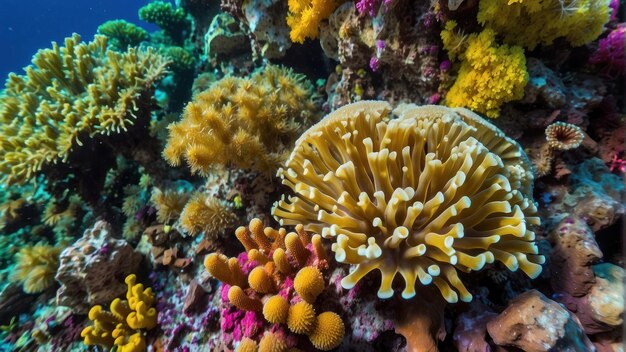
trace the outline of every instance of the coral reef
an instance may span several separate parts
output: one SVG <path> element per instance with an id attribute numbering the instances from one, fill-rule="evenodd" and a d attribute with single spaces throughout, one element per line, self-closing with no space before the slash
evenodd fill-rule
<path id="1" fill-rule="evenodd" d="M 206 174 L 216 165 L 244 168 L 250 168 L 264 172 L 273 172 L 278 164 L 284 160 L 286 152 L 305 126 L 315 120 L 312 86 L 303 76 L 295 74 L 291 70 L 274 66 L 269 66 L 252 75 L 249 79 L 227 77 L 213 84 L 210 89 L 195 96 L 194 101 L 186 106 L 182 121 L 169 125 L 170 134 L 167 145 L 163 153 L 168 162 L 174 166 L 180 165 L 183 157 L 194 173 Z"/>
<path id="2" fill-rule="evenodd" d="M 341 281 L 344 288 L 351 288 L 370 271 L 380 270 L 382 278 L 378 296 L 385 299 L 393 296 L 392 282 L 398 272 L 407 282 L 401 297 L 408 298 L 415 296 L 416 280 L 425 285 L 434 283 L 448 302 L 469 301 L 473 298 L 458 277 L 457 269 L 467 272 L 480 269 L 497 260 L 513 271 L 520 269 L 530 277 L 539 275 L 543 261 L 534 242 L 535 236 L 529 226 L 540 223 L 530 191 L 533 179 L 528 160 L 518 144 L 507 138 L 494 126 L 467 110 L 430 106 L 401 106 L 393 113 L 399 118 L 388 121 L 392 109 L 386 102 L 358 102 L 336 110 L 306 132 L 298 141 L 284 169 L 278 170 L 283 182 L 297 194 L 278 202 L 272 213 L 284 224 L 304 222 L 307 230 L 319 233 L 335 242 L 332 247 L 337 261 L 356 265 L 355 269 Z"/>
<path id="3" fill-rule="evenodd" d="M 81 333 L 86 345 L 99 345 L 109 348 L 117 345 L 117 351 L 132 352 L 146 351 L 146 344 L 141 330 L 150 330 L 157 326 L 157 312 L 153 305 L 155 301 L 155 295 L 150 287 L 145 289 L 143 284 L 137 283 L 135 274 L 131 274 L 124 279 L 127 286 L 126 300 L 116 299 L 110 303 L 110 312 L 104 311 L 100 305 L 93 306 L 89 312 L 89 318 L 94 324 L 85 328 Z"/>
<path id="4" fill-rule="evenodd" d="M 119 282 L 119 277 L 125 277 L 130 274 L 136 272 L 141 261 L 141 255 L 133 250 L 132 246 L 123 240 L 115 239 L 109 224 L 103 221 L 98 221 L 92 228 L 85 231 L 84 235 L 73 244 L 62 251 L 59 259 L 60 265 L 55 278 L 61 283 L 61 287 L 57 292 L 57 301 L 59 305 L 71 307 L 75 313 L 86 314 L 92 306 L 106 304 L 126 292 L 126 286 L 123 282 Z"/>
<path id="5" fill-rule="evenodd" d="M 33 64 L 26 68 L 26 76 L 11 74 L 0 96 L 0 113 L 2 141 L 0 169 L 3 181 L 8 184 L 21 184 L 34 179 L 38 175 L 45 173 L 49 190 L 58 196 L 69 188 L 80 194 L 81 198 L 99 211 L 106 212 L 101 205 L 101 196 L 107 172 L 114 166 L 116 155 L 123 155 L 144 165 L 153 175 L 164 168 L 152 147 L 156 142 L 148 135 L 147 126 L 149 116 L 153 83 L 163 75 L 167 61 L 150 49 L 144 50 L 129 48 L 124 54 L 107 49 L 107 38 L 99 35 L 91 43 L 82 43 L 79 35 L 66 39 L 64 48 L 53 42 L 53 48 L 41 50 L 33 57 Z M 92 158 L 91 153 L 97 154 L 99 158 Z"/>
<path id="6" fill-rule="evenodd" d="M 355 101 L 371 99 L 386 100 L 393 104 L 401 102 L 426 103 L 436 103 L 437 97 L 441 97 L 440 91 L 441 79 L 450 68 L 440 62 L 439 57 L 441 51 L 435 14 L 429 11 L 429 3 L 425 1 L 396 0 L 386 2 L 384 11 L 380 11 L 375 18 L 360 15 L 352 2 L 347 2 L 342 5 L 325 21 L 320 24 L 320 44 L 327 57 L 339 61 L 340 65 L 327 80 L 328 105 L 331 110 Z"/>
<path id="7" fill-rule="evenodd" d="M 82 19 L 99 34 L 83 42 L 78 34 L 35 52 L 30 65 L 9 75 L 0 94 L 0 351 L 223 351 L 227 352 L 404 351 L 575 351 L 619 352 L 624 350 L 624 237 L 621 233 L 626 200 L 626 125 L 624 0 L 151 0 L 132 5 L 131 17 L 110 18 L 109 8 Z M 50 28 L 34 8 L 20 24 L 32 29 Z M 38 30 L 27 43 L 47 41 L 52 32 Z M 8 41 L 24 33 L 9 23 Z"/>

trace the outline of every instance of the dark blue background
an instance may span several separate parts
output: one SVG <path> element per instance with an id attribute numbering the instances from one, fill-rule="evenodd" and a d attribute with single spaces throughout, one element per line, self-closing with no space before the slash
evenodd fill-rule
<path id="1" fill-rule="evenodd" d="M 145 0 L 0 0 L 0 90 L 4 88 L 4 83 L 9 72 L 23 73 L 22 68 L 30 64 L 32 56 L 38 49 L 50 47 L 51 41 L 63 42 L 64 38 L 75 32 L 81 35 L 84 41 L 91 40 L 100 24 L 110 19 L 124 19 L 139 25 L 151 32 L 156 28 L 141 21 L 138 17 L 138 9 L 151 1 Z"/>

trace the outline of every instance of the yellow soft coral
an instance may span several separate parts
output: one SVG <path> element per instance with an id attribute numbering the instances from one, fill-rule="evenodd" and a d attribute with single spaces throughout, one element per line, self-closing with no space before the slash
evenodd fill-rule
<path id="1" fill-rule="evenodd" d="M 603 31 L 604 25 L 609 21 L 610 13 L 609 0 L 508 0 L 481 0 L 479 3 L 478 22 L 492 29 L 504 38 L 505 42 L 515 45 L 520 45 L 532 50 L 538 45 L 548 45 L 558 38 L 564 38 L 574 46 L 580 46 L 595 40 Z"/>
<path id="2" fill-rule="evenodd" d="M 195 96 L 185 109 L 182 121 L 169 125 L 169 139 L 163 155 L 171 165 L 178 166 L 185 159 L 192 172 L 206 175 L 212 167 L 219 165 L 253 169 L 266 172 L 273 172 L 278 164 L 284 160 L 286 152 L 308 123 L 313 121 L 315 114 L 315 105 L 312 100 L 314 86 L 301 75 L 295 74 L 291 70 L 275 66 L 268 66 L 254 74 L 250 79 L 227 77 L 215 83 L 207 90 Z"/>
<path id="3" fill-rule="evenodd" d="M 203 232 L 207 238 L 217 238 L 229 228 L 233 226 L 237 217 L 229 207 L 217 198 L 199 192 L 194 194 L 184 208 L 180 217 L 181 226 L 192 235 L 196 235 Z"/>
<path id="4" fill-rule="evenodd" d="M 172 190 L 161 191 L 161 189 L 154 187 L 150 201 L 157 209 L 157 219 L 159 222 L 166 223 L 179 217 L 190 197 L 188 193 Z"/>
<path id="5" fill-rule="evenodd" d="M 296 194 L 278 202 L 273 212 L 283 225 L 303 223 L 306 230 L 319 233 L 335 242 L 332 246 L 337 261 L 357 265 L 340 283 L 348 290 L 371 271 L 380 270 L 382 283 L 377 296 L 389 299 L 394 293 L 391 284 L 398 273 L 406 283 L 402 296 L 408 298 L 415 296 L 417 279 L 424 285 L 434 283 L 448 302 L 470 301 L 472 297 L 458 277 L 457 269 L 467 272 L 482 269 L 485 264 L 498 260 L 513 271 L 520 269 L 532 278 L 540 273 L 544 258 L 538 254 L 534 233 L 528 226 L 540 224 L 532 197 L 532 174 L 530 162 L 519 145 L 481 117 L 465 109 L 451 109 L 440 106 L 426 106 L 402 105 L 391 114 L 391 106 L 385 102 L 364 101 L 345 106 L 328 115 L 299 139 L 284 169 L 279 170 L 279 176 Z"/>
<path id="6" fill-rule="evenodd" d="M 81 333 L 86 345 L 100 345 L 110 348 L 116 345 L 119 352 L 138 352 L 145 351 L 146 347 L 143 331 L 153 329 L 157 324 L 157 310 L 151 306 L 155 303 L 155 295 L 151 288 L 144 289 L 143 284 L 136 284 L 136 275 L 132 274 L 125 279 L 128 289 L 125 300 L 115 299 L 110 306 L 110 312 L 104 311 L 100 305 L 93 306 L 89 313 L 89 319 L 93 321 L 93 325 L 85 327 Z"/>
<path id="7" fill-rule="evenodd" d="M 135 123 L 138 106 L 138 100 L 151 90 L 152 83 L 164 74 L 167 61 L 150 49 L 142 51 L 132 47 L 123 53 L 108 50 L 106 37 L 97 35 L 91 43 L 82 43 L 79 35 L 66 38 L 64 48 L 53 42 L 53 48 L 41 50 L 33 56 L 33 64 L 27 67 L 25 76 L 10 74 L 5 89 L 0 94 L 0 172 L 2 180 L 8 183 L 23 183 L 34 177 L 44 166 L 55 163 L 68 162 L 72 153 L 81 148 L 87 140 L 94 137 L 120 133 Z"/>
<path id="8" fill-rule="evenodd" d="M 458 34 L 453 34 L 454 26 L 446 24 L 446 28 L 441 35 L 446 49 L 452 58 L 458 55 L 462 61 L 458 76 L 454 84 L 446 95 L 446 104 L 452 107 L 465 107 L 484 114 L 492 119 L 499 116 L 501 104 L 508 102 L 521 99 L 524 93 L 524 89 L 528 81 L 528 74 L 526 70 L 526 61 L 522 47 L 517 46 L 499 45 L 495 44 L 495 35 L 492 29 L 485 29 L 479 34 L 471 34 L 466 41 Z"/>
<path id="9" fill-rule="evenodd" d="M 287 23 L 291 29 L 290 37 L 293 42 L 303 43 L 306 38 L 314 39 L 318 37 L 319 24 L 323 20 L 329 17 L 339 5 L 343 1 L 337 0 L 288 0 L 289 12 L 287 19 Z"/>
<path id="10" fill-rule="evenodd" d="M 54 283 L 54 279 L 59 263 L 59 255 L 61 251 L 61 247 L 55 247 L 43 244 L 37 244 L 33 246 L 22 247 L 16 257 L 16 265 L 11 275 L 12 281 L 18 281 L 22 283 L 24 292 L 29 293 L 36 293 L 44 291 Z"/>

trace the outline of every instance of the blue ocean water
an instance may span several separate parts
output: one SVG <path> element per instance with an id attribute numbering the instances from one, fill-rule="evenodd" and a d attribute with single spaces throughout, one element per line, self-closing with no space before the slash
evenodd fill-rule
<path id="1" fill-rule="evenodd" d="M 22 73 L 22 68 L 30 64 L 32 56 L 38 49 L 50 47 L 51 40 L 60 42 L 74 32 L 79 34 L 86 40 L 90 40 L 96 32 L 98 26 L 107 20 L 122 19 L 135 23 L 150 31 L 157 28 L 138 19 L 138 9 L 151 1 L 147 0 L 91 0 L 87 1 L 79 0 L 0 0 L 0 46 L 2 54 L 0 56 L 0 80 L 4 86 L 4 80 L 10 72 Z"/>

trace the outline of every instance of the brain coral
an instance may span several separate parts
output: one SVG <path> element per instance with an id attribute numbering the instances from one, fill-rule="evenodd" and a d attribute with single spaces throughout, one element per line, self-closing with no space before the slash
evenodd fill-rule
<path id="1" fill-rule="evenodd" d="M 227 77 L 217 82 L 207 90 L 195 96 L 194 100 L 186 106 L 182 120 L 169 126 L 170 133 L 167 145 L 163 153 L 168 162 L 174 166 L 178 166 L 184 157 L 194 173 L 206 174 L 214 165 L 227 165 L 243 168 L 251 168 L 262 171 L 275 170 L 276 165 L 284 160 L 286 152 L 308 123 L 314 119 L 313 86 L 302 75 L 294 74 L 291 70 L 275 66 L 268 66 L 248 78 Z"/>
<path id="2" fill-rule="evenodd" d="M 4 89 L 0 94 L 0 172 L 4 181 L 8 183 L 22 183 L 30 179 L 46 165 L 64 163 L 79 149 L 87 149 L 86 141 L 97 136 L 115 135 L 130 128 L 136 122 L 141 98 L 145 98 L 144 93 L 151 93 L 152 84 L 164 73 L 167 61 L 152 51 L 129 48 L 124 54 L 106 49 L 107 38 L 99 35 L 91 43 L 82 43 L 79 34 L 65 39 L 65 48 L 53 43 L 52 49 L 42 49 L 33 57 L 32 65 L 27 67 L 25 76 L 10 74 Z M 103 142 L 99 141 L 92 148 L 102 148 Z M 98 161 L 103 162 L 107 158 L 103 157 Z"/>
<path id="3" fill-rule="evenodd" d="M 333 112 L 308 130 L 298 141 L 284 168 L 277 173 L 296 194 L 278 202 L 273 211 L 282 224 L 304 223 L 306 230 L 321 233 L 323 237 L 334 240 L 332 247 L 337 261 L 357 266 L 342 281 L 343 288 L 351 288 L 370 271 L 381 270 L 382 282 L 378 294 L 382 299 L 393 296 L 392 281 L 399 272 L 406 283 L 402 296 L 406 298 L 414 297 L 416 280 L 425 285 L 434 283 L 448 302 L 469 301 L 472 297 L 457 275 L 457 270 L 468 272 L 482 269 L 485 264 L 498 260 L 513 271 L 520 269 L 532 278 L 540 273 L 543 260 L 534 241 L 535 235 L 527 226 L 540 224 L 532 197 L 532 174 L 529 161 L 521 147 L 494 126 L 468 110 L 433 106 L 403 105 L 391 113 L 391 106 L 385 102 L 365 101 L 346 106 Z"/>

